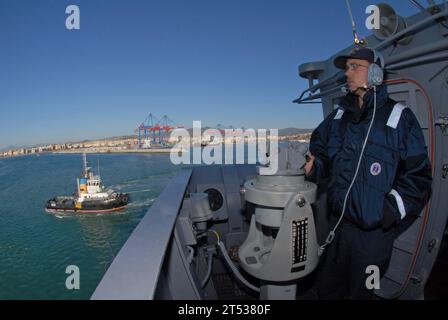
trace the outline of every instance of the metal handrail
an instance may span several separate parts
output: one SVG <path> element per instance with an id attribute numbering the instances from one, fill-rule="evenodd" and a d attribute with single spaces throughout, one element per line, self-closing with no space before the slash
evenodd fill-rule
<path id="1" fill-rule="evenodd" d="M 172 238 L 175 224 L 193 169 L 185 169 L 172 179 L 162 193 L 148 211 L 132 233 L 114 260 L 90 299 L 99 300 L 131 299 L 146 300 L 153 299 L 156 291 L 158 281 L 169 243 Z"/>

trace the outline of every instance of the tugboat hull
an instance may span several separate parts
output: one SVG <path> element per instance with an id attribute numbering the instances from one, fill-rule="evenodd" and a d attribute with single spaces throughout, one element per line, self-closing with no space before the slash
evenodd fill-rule
<path id="1" fill-rule="evenodd" d="M 54 198 L 48 201 L 45 210 L 50 213 L 73 213 L 88 214 L 109 213 L 119 211 L 124 209 L 128 203 L 129 199 L 129 194 L 119 194 L 112 198 L 97 200 L 84 200 L 81 204 L 76 202 L 74 197 L 60 197 Z"/>

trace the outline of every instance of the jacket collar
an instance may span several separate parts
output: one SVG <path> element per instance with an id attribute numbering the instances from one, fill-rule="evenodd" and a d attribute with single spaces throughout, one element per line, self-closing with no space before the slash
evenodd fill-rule
<path id="1" fill-rule="evenodd" d="M 353 113 L 353 121 L 357 122 L 362 118 L 366 116 L 368 110 L 373 109 L 374 103 L 374 91 L 371 89 L 366 92 L 363 98 L 363 104 L 361 108 L 359 108 L 358 103 L 358 96 L 352 93 L 348 93 L 345 97 L 342 98 L 340 102 L 340 106 L 349 112 Z M 386 86 L 382 85 L 377 86 L 377 109 L 382 108 L 386 103 L 389 97 Z"/>

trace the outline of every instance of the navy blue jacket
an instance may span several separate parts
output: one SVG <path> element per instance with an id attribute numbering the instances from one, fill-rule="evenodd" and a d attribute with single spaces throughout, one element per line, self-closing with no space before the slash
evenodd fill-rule
<path id="1" fill-rule="evenodd" d="M 348 198 L 344 217 L 361 228 L 368 230 L 383 226 L 385 221 L 398 222 L 406 217 L 415 217 L 419 215 L 429 197 L 432 180 L 431 168 L 421 128 L 415 116 L 411 110 L 389 98 L 385 86 L 378 86 L 377 91 L 377 108 L 375 118 L 357 177 Z M 310 142 L 310 152 L 316 157 L 313 169 L 308 179 L 318 183 L 328 182 L 328 202 L 331 212 L 337 216 L 341 215 L 345 195 L 354 176 L 360 153 L 373 115 L 374 94 L 372 89 L 365 94 L 362 109 L 357 104 L 357 96 L 350 94 L 343 98 L 338 109 L 334 110 L 318 127 L 313 133 Z"/>

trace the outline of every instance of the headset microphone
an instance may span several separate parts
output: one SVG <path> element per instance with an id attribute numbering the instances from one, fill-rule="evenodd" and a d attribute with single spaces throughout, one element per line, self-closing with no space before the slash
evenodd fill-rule
<path id="1" fill-rule="evenodd" d="M 360 90 L 366 92 L 368 89 L 366 85 L 358 87 L 352 92 L 357 92 L 355 91 Z"/>
<path id="2" fill-rule="evenodd" d="M 359 90 L 366 91 L 368 90 L 367 86 L 362 86 L 358 87 L 354 90 L 350 90 L 347 86 L 343 86 L 342 88 L 341 86 L 341 92 L 345 94 L 352 93 L 354 93 Z"/>

